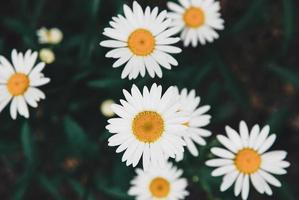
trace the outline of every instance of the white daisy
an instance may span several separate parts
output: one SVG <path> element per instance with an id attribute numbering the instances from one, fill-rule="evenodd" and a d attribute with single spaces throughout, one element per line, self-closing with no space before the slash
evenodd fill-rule
<path id="1" fill-rule="evenodd" d="M 38 30 L 37 29 L 37 33 L 38 39 L 40 44 L 58 44 L 62 41 L 63 37 L 63 34 L 61 30 L 57 28 L 54 28 L 48 29 L 44 27 L 43 27 Z"/>
<path id="2" fill-rule="evenodd" d="M 158 8 L 156 7 L 152 10 L 148 7 L 143 11 L 140 5 L 135 0 L 133 3 L 133 10 L 126 5 L 124 5 L 124 12 L 125 16 L 118 15 L 118 17 L 114 17 L 110 24 L 112 28 L 105 28 L 103 34 L 112 39 L 101 42 L 100 45 L 105 47 L 114 48 L 105 55 L 118 60 L 113 65 L 114 68 L 120 67 L 121 65 L 125 64 L 121 77 L 124 78 L 129 77 L 129 79 L 133 79 L 137 78 L 139 74 L 144 78 L 146 70 L 152 78 L 156 75 L 161 78 L 162 74 L 161 66 L 167 69 L 171 69 L 172 65 L 177 66 L 178 62 L 169 54 L 181 53 L 181 49 L 172 45 L 178 42 L 179 38 L 170 37 L 178 31 L 174 28 L 168 29 L 172 19 L 167 19 L 167 11 L 158 12 Z"/>
<path id="3" fill-rule="evenodd" d="M 186 88 L 181 91 L 179 95 L 180 107 L 179 111 L 183 113 L 189 120 L 183 124 L 187 127 L 182 133 L 183 138 L 186 143 L 188 149 L 193 156 L 198 156 L 198 151 L 194 143 L 201 145 L 206 145 L 206 141 L 202 137 L 207 137 L 211 135 L 211 132 L 202 128 L 210 123 L 211 116 L 205 113 L 210 109 L 209 105 L 199 107 L 200 101 L 200 97 L 196 95 L 195 90 L 190 90 L 189 94 Z M 178 161 L 182 159 L 183 155 L 177 157 Z M 178 88 L 177 91 L 179 93 Z"/>
<path id="4" fill-rule="evenodd" d="M 181 31 L 181 38 L 184 42 L 184 46 L 189 46 L 190 42 L 194 48 L 196 47 L 199 41 L 202 45 L 206 45 L 206 41 L 211 42 L 215 39 L 220 38 L 216 30 L 224 30 L 224 21 L 221 17 L 220 10 L 220 3 L 213 0 L 179 0 L 181 5 L 176 4 L 172 2 L 168 2 L 168 7 L 172 12 L 168 14 L 168 17 L 172 19 L 172 26 L 177 28 Z"/>
<path id="5" fill-rule="evenodd" d="M 48 64 L 50 64 L 54 62 L 55 60 L 55 55 L 53 51 L 51 49 L 47 48 L 44 48 L 39 51 L 39 56 L 40 60 Z"/>
<path id="6" fill-rule="evenodd" d="M 148 169 L 150 163 L 154 165 L 163 165 L 169 157 L 174 158 L 184 151 L 184 142 L 180 136 L 177 133 L 185 129 L 183 123 L 187 120 L 176 111 L 180 108 L 179 107 L 177 96 L 173 87 L 168 88 L 166 92 L 162 95 L 162 86 L 158 86 L 154 83 L 150 89 L 150 90 L 146 87 L 143 88 L 143 93 L 133 84 L 130 95 L 129 91 L 123 90 L 126 101 L 120 99 L 121 105 L 115 104 L 112 105 L 112 111 L 120 117 L 108 120 L 109 125 L 106 126 L 107 130 L 115 135 L 109 138 L 109 146 L 119 146 L 116 151 L 118 153 L 125 151 L 122 158 L 122 162 L 126 161 L 127 166 L 131 165 L 136 166 L 141 158 L 143 156 L 143 168 Z"/>
<path id="7" fill-rule="evenodd" d="M 288 173 L 285 168 L 289 167 L 290 163 L 284 160 L 287 154 L 285 151 L 274 151 L 266 152 L 273 144 L 276 138 L 276 134 L 269 135 L 270 129 L 268 125 L 260 129 L 259 125 L 255 125 L 250 132 L 245 122 L 241 121 L 239 129 L 240 134 L 228 126 L 226 126 L 226 131 L 228 138 L 222 135 L 218 135 L 217 138 L 219 141 L 226 149 L 216 147 L 211 149 L 212 153 L 220 158 L 207 161 L 206 164 L 212 167 L 218 167 L 212 172 L 212 176 L 220 176 L 224 175 L 220 190 L 225 191 L 235 183 L 234 192 L 235 196 L 238 196 L 241 192 L 242 199 L 246 200 L 249 194 L 250 182 L 259 193 L 265 193 L 268 195 L 272 195 L 272 191 L 269 184 L 278 187 L 282 185 L 272 174 L 280 175 Z"/>
<path id="8" fill-rule="evenodd" d="M 106 117 L 112 117 L 116 114 L 112 111 L 111 104 L 112 106 L 115 102 L 111 99 L 106 99 L 108 100 L 103 101 L 100 106 L 101 113 Z"/>
<path id="9" fill-rule="evenodd" d="M 38 55 L 37 52 L 31 52 L 31 50 L 27 50 L 25 54 L 21 53 L 17 53 L 17 51 L 13 50 L 11 55 L 12 59 L 12 64 L 4 57 L 0 55 L 0 113 L 5 108 L 7 104 L 11 101 L 10 110 L 11 117 L 16 120 L 17 116 L 17 112 L 22 116 L 29 118 L 29 113 L 27 104 L 33 107 L 38 107 L 37 102 L 45 98 L 45 94 L 40 90 L 35 87 L 41 86 L 47 84 L 50 80 L 49 78 L 45 78 L 41 72 L 45 66 L 45 63 L 41 62 L 34 66 Z"/>
<path id="10" fill-rule="evenodd" d="M 185 178 L 181 178 L 183 171 L 174 167 L 173 167 L 171 163 L 167 163 L 164 168 L 151 167 L 148 171 L 144 171 L 140 169 L 136 170 L 137 175 L 131 182 L 132 185 L 128 192 L 128 194 L 132 196 L 136 196 L 136 200 L 177 200 L 184 199 L 190 193 L 186 189 L 187 185 L 187 181 Z"/>

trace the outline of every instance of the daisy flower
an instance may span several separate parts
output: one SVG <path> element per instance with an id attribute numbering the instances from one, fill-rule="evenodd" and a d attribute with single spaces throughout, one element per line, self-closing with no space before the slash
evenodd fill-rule
<path id="1" fill-rule="evenodd" d="M 63 37 L 63 34 L 61 30 L 57 28 L 54 28 L 48 29 L 44 27 L 43 27 L 38 30 L 37 31 L 38 40 L 40 44 L 58 44 L 62 41 Z"/>
<path id="2" fill-rule="evenodd" d="M 55 60 L 55 55 L 53 51 L 51 49 L 47 48 L 44 48 L 39 51 L 39 56 L 40 60 L 48 64 L 50 64 L 54 62 Z"/>
<path id="3" fill-rule="evenodd" d="M 112 105 L 115 103 L 112 99 L 108 99 L 104 101 L 103 101 L 100 106 L 100 110 L 102 114 L 106 117 L 112 117 L 116 114 L 112 111 L 111 106 Z"/>
<path id="4" fill-rule="evenodd" d="M 157 200 L 161 199 L 166 200 L 177 200 L 184 199 L 189 194 L 186 189 L 187 185 L 187 181 L 185 178 L 181 178 L 183 171 L 174 167 L 173 167 L 171 163 L 167 163 L 164 168 L 151 167 L 148 171 L 144 171 L 141 169 L 136 170 L 137 175 L 131 182 L 132 185 L 128 192 L 128 194 L 132 196 L 136 196 L 136 199 L 141 200 Z"/>
<path id="5" fill-rule="evenodd" d="M 179 93 L 178 89 L 176 88 L 179 95 L 180 107 L 179 111 L 183 113 L 189 120 L 183 124 L 187 128 L 182 132 L 182 136 L 185 142 L 190 153 L 194 156 L 198 156 L 198 151 L 194 143 L 201 145 L 206 145 L 206 141 L 202 137 L 207 137 L 211 135 L 211 132 L 202 128 L 210 123 L 211 116 L 205 113 L 210 109 L 210 105 L 200 106 L 199 108 L 200 101 L 200 97 L 196 95 L 195 90 L 191 90 L 188 94 L 188 90 L 185 88 Z M 177 157 L 177 162 L 183 158 L 183 154 Z"/>
<path id="6" fill-rule="evenodd" d="M 181 38 L 184 42 L 184 46 L 189 46 L 191 43 L 193 47 L 196 47 L 199 41 L 204 46 L 208 40 L 208 42 L 213 42 L 213 40 L 219 38 L 219 36 L 216 30 L 224 30 L 224 21 L 221 17 L 220 10 L 220 3 L 213 0 L 179 0 L 180 5 L 172 2 L 168 2 L 167 6 L 172 12 L 168 14 L 168 17 L 173 20 L 171 26 L 176 27 L 181 31 Z"/>
<path id="7" fill-rule="evenodd" d="M 241 192 L 242 199 L 246 200 L 248 198 L 250 187 L 250 182 L 257 191 L 262 194 L 272 195 L 272 191 L 269 184 L 278 187 L 282 184 L 271 174 L 280 175 L 287 173 L 285 168 L 289 167 L 290 163 L 284 160 L 287 154 L 285 151 L 274 151 L 266 152 L 273 144 L 276 138 L 276 134 L 269 135 L 270 129 L 268 125 L 264 127 L 260 130 L 260 126 L 256 125 L 249 131 L 245 121 L 240 122 L 239 130 L 240 134 L 228 126 L 226 126 L 226 131 L 228 138 L 222 135 L 218 135 L 217 138 L 219 141 L 226 149 L 216 147 L 211 149 L 212 153 L 220 158 L 210 160 L 206 162 L 207 165 L 213 167 L 218 167 L 212 172 L 212 176 L 220 176 L 224 175 L 220 190 L 223 191 L 227 190 L 235 181 L 234 192 L 235 196 L 238 196 Z"/>
<path id="8" fill-rule="evenodd" d="M 179 107 L 177 96 L 173 87 L 168 88 L 166 92 L 162 95 L 162 86 L 158 86 L 154 83 L 150 89 L 145 86 L 142 93 L 139 90 L 135 85 L 132 86 L 131 95 L 128 91 L 123 90 L 124 95 L 126 100 L 120 100 L 121 105 L 115 104 L 112 105 L 113 112 L 119 117 L 108 120 L 109 125 L 106 126 L 107 130 L 115 135 L 109 138 L 109 146 L 118 146 L 115 152 L 119 153 L 125 151 L 122 158 L 122 162 L 126 161 L 127 166 L 132 164 L 134 168 L 138 163 L 142 156 L 144 169 L 148 169 L 150 164 L 162 166 L 169 157 L 174 158 L 179 154 L 183 153 L 185 143 L 177 133 L 185 129 L 183 123 L 187 120 L 176 111 L 180 108 Z"/>
<path id="9" fill-rule="evenodd" d="M 35 64 L 38 55 L 37 52 L 33 52 L 31 50 L 27 50 L 25 54 L 19 53 L 15 50 L 13 50 L 11 55 L 12 59 L 12 64 L 4 57 L 0 55 L 0 113 L 5 108 L 7 104 L 11 101 L 10 110 L 11 117 L 16 120 L 17 116 L 17 112 L 22 116 L 29 118 L 29 113 L 27 104 L 32 107 L 38 107 L 37 103 L 42 99 L 45 99 L 45 94 L 40 90 L 35 87 L 44 85 L 48 83 L 51 79 L 45 77 L 41 72 L 45 66 L 45 63 L 41 62 L 36 65 Z"/>
<path id="10" fill-rule="evenodd" d="M 161 66 L 170 70 L 172 65 L 177 66 L 178 62 L 169 54 L 176 54 L 181 52 L 180 48 L 173 46 L 173 44 L 177 43 L 180 39 L 171 36 L 177 32 L 174 28 L 168 29 L 172 19 L 167 19 L 167 11 L 158 12 L 158 8 L 156 7 L 152 10 L 148 7 L 143 11 L 140 5 L 135 0 L 133 3 L 133 10 L 126 5 L 124 5 L 124 16 L 120 15 L 111 19 L 114 19 L 110 22 L 111 28 L 105 28 L 103 34 L 111 39 L 100 42 L 100 45 L 104 47 L 114 48 L 106 54 L 106 57 L 118 59 L 113 65 L 114 68 L 120 67 L 121 65 L 125 64 L 124 68 L 121 75 L 121 78 L 126 78 L 133 79 L 137 78 L 139 74 L 144 78 L 146 70 L 152 78 L 156 75 L 161 78 L 162 74 Z"/>

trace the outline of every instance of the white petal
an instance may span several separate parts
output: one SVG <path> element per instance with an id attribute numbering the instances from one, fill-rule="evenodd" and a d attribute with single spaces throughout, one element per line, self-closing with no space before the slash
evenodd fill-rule
<path id="1" fill-rule="evenodd" d="M 259 193 L 263 194 L 264 192 L 264 188 L 265 182 L 262 177 L 261 177 L 259 173 L 254 173 L 250 175 L 250 179 L 254 187 Z"/>
<path id="2" fill-rule="evenodd" d="M 169 9 L 178 13 L 184 13 L 185 12 L 184 8 L 183 8 L 177 4 L 176 4 L 172 2 L 167 2 L 167 5 Z"/>
<path id="3" fill-rule="evenodd" d="M 242 198 L 243 200 L 247 200 L 249 195 L 249 176 L 247 175 L 245 175 L 243 183 L 242 192 Z"/>
<path id="4" fill-rule="evenodd" d="M 215 155 L 219 157 L 230 159 L 234 159 L 235 157 L 235 155 L 228 151 L 224 149 L 216 147 L 213 147 L 211 150 L 211 152 Z"/>
<path id="5" fill-rule="evenodd" d="M 206 163 L 207 166 L 213 167 L 217 167 L 225 165 L 229 165 L 233 164 L 233 161 L 229 159 L 211 159 L 213 160 L 208 160 Z"/>
<path id="6" fill-rule="evenodd" d="M 234 191 L 234 195 L 237 196 L 241 193 L 242 188 L 243 184 L 244 176 L 243 174 L 239 174 L 239 175 L 235 183 Z"/>
<path id="7" fill-rule="evenodd" d="M 270 174 L 269 173 L 262 170 L 261 169 L 258 173 L 269 183 L 274 186 L 279 187 L 281 187 L 281 185 L 280 181 Z"/>
<path id="8" fill-rule="evenodd" d="M 276 139 L 276 135 L 274 134 L 272 134 L 272 135 L 268 137 L 265 141 L 260 147 L 258 150 L 259 155 L 260 154 L 263 154 L 265 152 L 272 146 Z"/>
<path id="9" fill-rule="evenodd" d="M 221 183 L 220 189 L 222 192 L 227 190 L 228 188 L 232 186 L 232 185 L 236 180 L 239 174 L 237 171 L 233 171 L 230 173 L 226 174 L 223 178 L 222 185 Z"/>
<path id="10" fill-rule="evenodd" d="M 244 147 L 247 147 L 249 142 L 249 131 L 247 126 L 245 122 L 243 121 L 241 121 L 239 126 L 239 130 L 243 144 Z"/>
<path id="11" fill-rule="evenodd" d="M 25 118 L 29 118 L 29 114 L 28 107 L 23 96 L 20 96 L 16 97 L 17 101 L 18 113 L 19 111 L 20 115 L 24 116 Z"/>
<path id="12" fill-rule="evenodd" d="M 228 149 L 233 152 L 236 153 L 237 153 L 238 149 L 234 144 L 235 143 L 233 143 L 226 137 L 222 135 L 217 135 L 217 137 L 218 141 Z"/>
<path id="13" fill-rule="evenodd" d="M 227 165 L 220 167 L 216 169 L 212 172 L 212 176 L 221 176 L 228 173 L 232 173 L 231 172 L 236 170 L 235 166 L 233 165 Z"/>
<path id="14" fill-rule="evenodd" d="M 17 117 L 17 100 L 15 96 L 12 100 L 10 107 L 10 113 L 13 120 L 14 118 L 14 121 Z"/>
<path id="15" fill-rule="evenodd" d="M 260 133 L 255 142 L 255 143 L 253 147 L 255 150 L 259 149 L 262 144 L 263 144 L 269 133 L 270 129 L 270 128 L 268 125 L 264 127 L 263 128 Z"/>
<path id="16" fill-rule="evenodd" d="M 102 41 L 100 44 L 101 46 L 111 48 L 115 48 L 126 47 L 127 45 L 127 43 L 119 41 L 113 40 L 104 40 L 106 41 Z"/>

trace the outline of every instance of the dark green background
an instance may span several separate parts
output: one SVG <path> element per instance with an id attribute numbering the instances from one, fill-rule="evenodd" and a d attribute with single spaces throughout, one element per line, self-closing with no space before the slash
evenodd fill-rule
<path id="1" fill-rule="evenodd" d="M 184 176 L 188 178 L 191 195 L 186 199 L 217 200 L 234 200 L 232 189 L 224 193 L 219 192 L 220 178 L 212 178 L 210 174 L 211 170 L 203 165 L 204 161 L 210 157 L 209 150 L 210 146 L 220 145 L 215 141 L 215 135 L 224 133 L 224 125 L 230 125 L 236 129 L 240 120 L 245 120 L 251 126 L 258 122 L 260 125 L 271 124 L 271 131 L 279 135 L 273 149 L 284 149 L 289 152 L 288 159 L 292 165 L 288 170 L 288 174 L 278 178 L 284 183 L 281 189 L 274 189 L 274 196 L 268 198 L 252 191 L 250 199 L 273 199 L 294 200 L 299 199 L 294 190 L 298 188 L 298 167 L 299 123 L 298 100 L 299 79 L 298 38 L 298 0 L 221 0 L 222 11 L 226 27 L 225 31 L 220 32 L 221 38 L 212 44 L 195 48 L 184 48 L 182 53 L 176 56 L 180 64 L 171 71 L 163 70 L 163 79 L 152 79 L 148 76 L 132 81 L 120 79 L 121 69 L 111 69 L 113 61 L 104 57 L 107 50 L 98 45 L 104 38 L 101 34 L 112 16 L 122 12 L 122 5 L 133 1 L 116 0 L 0 0 L 0 54 L 9 58 L 12 48 L 24 51 L 30 48 L 36 50 L 45 47 L 37 43 L 36 30 L 43 26 L 60 28 L 64 33 L 64 41 L 59 45 L 52 47 L 56 55 L 55 63 L 47 66 L 44 73 L 52 79 L 51 83 L 41 89 L 47 94 L 47 99 L 39 104 L 38 109 L 30 109 L 30 120 L 25 120 L 20 117 L 15 121 L 11 120 L 8 107 L 0 115 L 0 199 L 26 199 L 30 200 L 47 199 L 63 200 L 70 199 L 102 200 L 111 199 L 130 199 L 126 193 L 134 173 L 132 167 L 127 168 L 121 161 L 121 155 L 117 155 L 114 148 L 108 148 L 107 139 L 110 135 L 105 129 L 106 119 L 99 111 L 99 104 L 108 97 L 117 100 L 122 97 L 121 89 L 130 87 L 134 83 L 140 86 L 150 85 L 154 82 L 162 84 L 165 88 L 176 83 L 179 87 L 195 88 L 205 104 L 211 104 L 212 123 L 207 127 L 214 133 L 209 139 L 209 146 L 200 148 L 200 158 L 194 158 L 188 155 L 179 166 L 185 170 Z M 166 0 L 138 0 L 142 5 L 159 6 L 161 10 L 166 8 Z M 75 159 L 77 164 L 71 168 L 65 164 Z"/>

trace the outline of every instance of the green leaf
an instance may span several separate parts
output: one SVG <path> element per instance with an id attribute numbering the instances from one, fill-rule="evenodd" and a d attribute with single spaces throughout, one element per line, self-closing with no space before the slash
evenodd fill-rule
<path id="1" fill-rule="evenodd" d="M 231 29 L 231 32 L 234 33 L 240 32 L 240 31 L 249 26 L 249 24 L 256 20 L 257 21 L 262 11 L 264 11 L 263 9 L 263 5 L 265 1 L 266 0 L 252 0 L 250 6 L 247 11 L 240 19 Z"/>
<path id="2" fill-rule="evenodd" d="M 288 183 L 284 182 L 282 183 L 282 187 L 278 189 L 278 193 L 280 198 L 279 199 L 289 200 L 293 200 L 298 199 L 295 196 L 294 192 L 290 185 Z"/>
<path id="3" fill-rule="evenodd" d="M 72 119 L 71 117 L 67 116 L 64 121 L 64 126 L 65 132 L 69 147 L 70 147 L 70 152 L 73 154 L 78 154 L 82 156 L 86 156 L 88 155 L 92 156 L 97 154 L 98 148 L 97 143 L 89 139 L 86 133 L 77 122 Z"/>
<path id="4" fill-rule="evenodd" d="M 284 34 L 284 38 L 283 53 L 287 53 L 286 52 L 293 37 L 294 31 L 294 5 L 293 0 L 282 0 L 283 6 L 283 16 Z"/>
<path id="5" fill-rule="evenodd" d="M 279 67 L 273 64 L 270 64 L 268 67 L 268 69 L 274 73 L 276 75 L 280 77 L 286 81 L 292 83 L 298 90 L 299 88 L 299 75 L 298 71 L 291 70 L 287 68 L 285 68 Z"/>
<path id="6" fill-rule="evenodd" d="M 25 171 L 22 176 L 18 178 L 18 181 L 16 185 L 13 194 L 12 192 L 11 200 L 21 200 L 25 199 L 23 198 L 31 182 L 33 176 L 35 172 L 35 169 L 33 167 L 29 166 L 28 165 Z"/>
<path id="7" fill-rule="evenodd" d="M 70 179 L 69 182 L 70 185 L 73 189 L 78 195 L 81 198 L 83 198 L 86 191 L 87 190 L 83 187 L 82 187 L 81 183 L 76 180 L 72 179 Z M 88 200 L 95 200 L 95 197 L 91 194 L 90 193 L 87 199 Z"/>
<path id="8" fill-rule="evenodd" d="M 235 77 L 228 65 L 227 65 L 221 61 L 219 58 L 217 64 L 221 74 L 225 82 L 226 89 L 228 90 L 228 91 L 232 96 L 241 106 L 246 107 L 249 105 L 248 99 L 248 95 L 244 92 L 245 90 L 246 89 L 242 88 L 240 83 Z"/>
<path id="9" fill-rule="evenodd" d="M 21 141 L 24 154 L 27 161 L 30 165 L 34 164 L 36 159 L 36 152 L 34 142 L 30 128 L 27 122 L 25 122 L 22 127 L 21 132 Z"/>
<path id="10" fill-rule="evenodd" d="M 284 107 L 275 112 L 271 114 L 270 118 L 267 120 L 267 124 L 269 124 L 272 130 L 276 132 L 277 135 L 282 134 L 284 133 L 280 132 L 282 128 L 286 121 L 288 121 L 289 117 L 290 117 L 291 113 L 288 107 Z"/>
<path id="11" fill-rule="evenodd" d="M 45 191 L 46 191 L 56 200 L 61 200 L 63 199 L 60 194 L 58 190 L 56 185 L 45 176 L 41 174 L 37 177 L 37 179 L 41 187 L 45 189 Z"/>
<path id="12" fill-rule="evenodd" d="M 123 86 L 124 81 L 120 79 L 116 79 L 108 78 L 107 79 L 95 80 L 88 82 L 87 84 L 89 87 L 103 89 L 107 88 L 111 88 L 120 87 L 122 84 Z"/>
<path id="13" fill-rule="evenodd" d="M 125 200 L 133 200 L 134 198 L 128 195 L 127 192 L 122 191 L 116 188 L 105 186 L 101 185 L 103 186 L 100 186 L 100 190 L 105 193 L 105 194 L 110 196 L 110 197 L 114 199 Z"/>
<path id="14" fill-rule="evenodd" d="M 198 86 L 198 85 L 209 73 L 213 68 L 212 62 L 211 64 L 210 62 L 206 64 L 202 67 L 201 67 L 194 72 L 193 78 L 189 80 L 192 82 L 192 86 L 194 87 Z"/>
<path id="15" fill-rule="evenodd" d="M 64 121 L 64 127 L 67 139 L 70 145 L 77 147 L 81 147 L 83 148 L 85 143 L 87 142 L 87 136 L 85 132 L 76 121 L 74 121 L 71 117 L 67 116 Z"/>

